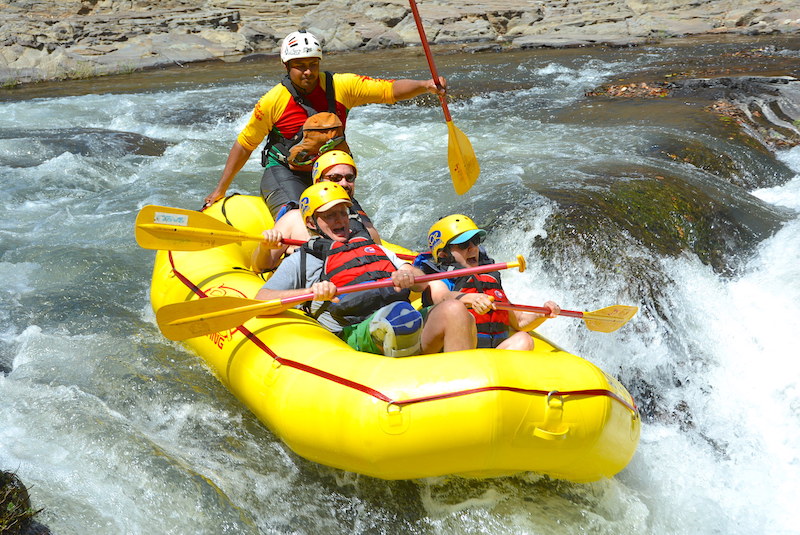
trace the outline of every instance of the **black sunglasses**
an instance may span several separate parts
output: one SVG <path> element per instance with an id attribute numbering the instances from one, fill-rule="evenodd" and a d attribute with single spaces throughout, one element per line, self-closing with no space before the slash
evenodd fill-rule
<path id="1" fill-rule="evenodd" d="M 478 246 L 481 242 L 481 238 L 479 235 L 475 235 L 467 241 L 457 244 L 453 243 L 449 244 L 459 249 L 465 249 L 472 245 Z"/>
<path id="2" fill-rule="evenodd" d="M 349 174 L 341 174 L 334 173 L 323 176 L 321 179 L 334 182 L 339 182 L 344 179 L 349 183 L 353 183 L 356 179 L 356 175 L 351 173 Z"/>

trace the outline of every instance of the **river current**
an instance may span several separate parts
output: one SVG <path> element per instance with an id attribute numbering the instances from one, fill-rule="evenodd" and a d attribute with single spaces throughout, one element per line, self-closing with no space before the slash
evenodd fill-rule
<path id="1" fill-rule="evenodd" d="M 15 471 L 29 487 L 34 508 L 45 508 L 37 518 L 56 534 L 344 533 L 713 534 L 799 533 L 796 500 L 800 493 L 800 263 L 800 147 L 779 152 L 774 167 L 792 170 L 787 180 L 765 187 L 718 186 L 718 198 L 761 207 L 780 223 L 720 271 L 689 251 L 667 255 L 637 243 L 600 266 L 579 248 L 560 263 L 539 258 L 536 245 L 549 241 L 547 221 L 559 215 L 560 205 L 540 192 L 583 188 L 595 176 L 626 166 L 665 168 L 696 183 L 715 184 L 715 177 L 656 157 L 651 148 L 660 137 L 715 144 L 696 111 L 688 101 L 660 108 L 647 120 L 635 109 L 652 104 L 634 101 L 610 117 L 584 93 L 625 73 L 643 73 L 736 50 L 707 44 L 440 56 L 437 66 L 451 83 L 453 121 L 472 142 L 483 173 L 468 195 L 455 196 L 447 169 L 447 130 L 436 100 L 354 109 L 348 121 L 348 140 L 359 164 L 358 197 L 386 240 L 419 249 L 433 220 L 453 212 L 467 213 L 490 232 L 485 246 L 499 262 L 525 254 L 529 271 L 504 278 L 514 302 L 537 304 L 552 298 L 568 309 L 592 310 L 617 303 L 641 306 L 641 313 L 615 334 L 595 333 L 569 317 L 550 320 L 540 330 L 544 335 L 622 379 L 644 410 L 641 444 L 631 464 L 613 479 L 589 484 L 559 482 L 533 474 L 486 480 L 450 478 L 386 482 L 322 467 L 294 455 L 225 390 L 195 355 L 160 336 L 148 298 L 154 252 L 137 247 L 133 234 L 135 214 L 147 203 L 197 209 L 216 183 L 230 147 L 256 100 L 280 77 L 274 60 L 267 63 L 215 64 L 4 91 L 0 97 L 0 381 L 0 469 Z M 334 56 L 325 67 L 388 77 L 427 77 L 425 60 L 417 50 Z M 645 257 L 661 285 L 647 293 L 622 259 Z M 257 195 L 261 170 L 254 154 L 230 190 Z"/>

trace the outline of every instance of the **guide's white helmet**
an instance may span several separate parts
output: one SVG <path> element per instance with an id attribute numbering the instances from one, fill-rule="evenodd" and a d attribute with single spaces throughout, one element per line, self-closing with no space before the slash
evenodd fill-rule
<path id="1" fill-rule="evenodd" d="M 322 58 L 322 49 L 318 39 L 312 34 L 304 30 L 300 30 L 291 33 L 285 37 L 282 43 L 280 53 L 282 62 L 286 64 L 289 60 L 303 58 Z"/>

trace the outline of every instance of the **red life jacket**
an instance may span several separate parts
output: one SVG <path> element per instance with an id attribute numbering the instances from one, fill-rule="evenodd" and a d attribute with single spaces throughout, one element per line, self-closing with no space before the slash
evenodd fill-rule
<path id="1" fill-rule="evenodd" d="M 489 313 L 481 315 L 470 308 L 470 311 L 475 318 L 478 334 L 478 348 L 494 348 L 509 336 L 509 311 L 494 310 Z M 466 293 L 485 293 L 495 298 L 496 301 L 509 302 L 502 288 L 499 271 L 486 274 L 482 274 L 465 277 L 459 277 L 443 280 L 449 289 Z M 414 265 L 426 273 L 441 273 L 461 267 L 451 264 L 433 262 L 431 253 L 424 253 L 415 258 Z M 479 265 L 485 265 L 494 263 L 493 259 L 488 256 L 483 248 L 480 248 L 479 257 Z M 423 305 L 427 306 L 433 304 L 428 290 L 423 295 Z"/>
<path id="2" fill-rule="evenodd" d="M 478 314 L 474 309 L 470 308 L 470 312 L 475 318 L 478 335 L 478 348 L 491 348 L 496 347 L 509 336 L 509 312 L 504 310 L 493 310 L 486 314 Z M 499 272 L 490 274 L 481 274 L 458 278 L 455 289 L 463 293 L 484 293 L 493 297 L 496 302 L 509 302 L 502 288 L 500 281 Z"/>
<path id="3" fill-rule="evenodd" d="M 324 261 L 322 280 L 329 280 L 338 287 L 347 286 L 387 278 L 397 269 L 382 249 L 371 240 L 357 235 L 344 243 L 322 238 L 311 239 L 303 248 L 303 254 L 310 253 Z M 396 301 L 408 301 L 410 293 L 408 289 L 398 292 L 392 286 L 339 295 L 339 303 L 328 302 L 316 312 L 316 316 L 327 310 L 337 322 L 343 326 L 356 324 L 366 319 L 381 307 Z M 304 266 L 301 271 L 306 271 Z"/>
<path id="4" fill-rule="evenodd" d="M 324 277 L 332 282 L 337 286 L 345 286 L 389 277 L 397 269 L 385 254 L 382 249 L 369 239 L 362 237 L 356 237 L 344 242 L 333 242 L 330 246 L 324 265 Z"/>

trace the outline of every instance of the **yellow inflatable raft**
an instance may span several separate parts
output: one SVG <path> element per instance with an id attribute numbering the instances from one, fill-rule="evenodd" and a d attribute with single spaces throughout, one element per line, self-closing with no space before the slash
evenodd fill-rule
<path id="1" fill-rule="evenodd" d="M 619 382 L 589 362 L 555 347 L 537 335 L 534 352 L 485 349 L 395 359 L 356 351 L 301 312 L 292 310 L 274 316 L 253 318 L 239 328 L 187 340 L 185 344 L 202 357 L 228 389 L 295 453 L 322 464 L 383 479 L 407 479 L 456 474 L 471 477 L 491 477 L 529 471 L 576 482 L 588 482 L 615 475 L 630 462 L 639 441 L 640 419 L 631 396 Z M 151 292 L 152 308 L 208 296 L 254 297 L 265 280 L 247 269 L 255 242 L 249 241 L 198 251 L 159 251 L 156 256 Z M 261 198 L 236 195 L 215 204 L 205 213 L 252 235 L 273 224 Z"/>

